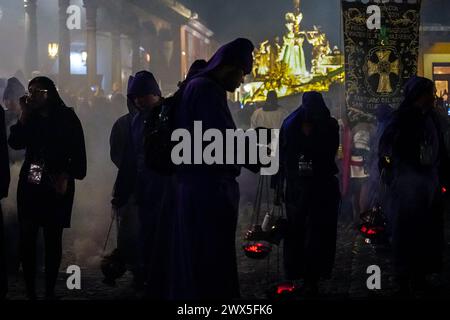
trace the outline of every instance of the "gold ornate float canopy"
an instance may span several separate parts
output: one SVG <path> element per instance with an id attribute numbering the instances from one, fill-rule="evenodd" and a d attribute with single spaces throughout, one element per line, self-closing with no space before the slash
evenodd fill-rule
<path id="1" fill-rule="evenodd" d="M 300 0 L 294 0 L 295 12 L 290 12 L 285 15 L 287 31 L 281 45 L 278 37 L 271 41 L 263 41 L 254 54 L 254 63 L 250 82 L 243 85 L 243 103 L 266 101 L 267 93 L 271 90 L 275 90 L 280 98 L 308 91 L 327 91 L 332 83 L 342 83 L 344 79 L 344 58 L 337 46 L 332 51 L 325 34 L 315 25 L 312 31 L 303 31 L 300 26 L 304 15 L 300 11 Z M 312 47 L 311 69 L 307 70 L 303 46 L 305 39 Z"/>

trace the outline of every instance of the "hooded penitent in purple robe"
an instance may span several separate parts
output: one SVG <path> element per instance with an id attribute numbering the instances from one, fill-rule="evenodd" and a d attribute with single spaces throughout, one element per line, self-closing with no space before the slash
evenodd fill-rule
<path id="1" fill-rule="evenodd" d="M 441 266 L 443 243 L 443 218 L 441 184 L 445 183 L 445 170 L 449 165 L 435 111 L 431 106 L 426 113 L 416 106 L 417 98 L 426 92 L 432 92 L 434 84 L 429 79 L 414 77 L 407 82 L 405 89 L 405 100 L 394 114 L 381 139 L 379 147 L 380 164 L 386 175 L 384 180 L 388 185 L 384 207 L 387 215 L 393 250 L 393 259 L 395 270 L 400 276 L 412 278 L 439 271 Z"/>
<path id="2" fill-rule="evenodd" d="M 330 277 L 333 265 L 335 253 L 338 211 L 340 195 L 337 177 L 338 169 L 335 163 L 335 157 L 339 144 L 339 127 L 337 121 L 332 117 L 320 93 L 314 92 L 308 92 L 303 95 L 302 106 L 295 111 L 284 121 L 280 134 L 280 175 L 286 182 L 286 210 L 289 223 L 284 245 L 284 264 L 286 276 L 289 280 L 305 279 L 307 281 L 317 281 L 321 277 Z M 308 136 L 302 130 L 303 123 L 309 123 L 313 128 Z"/>
<path id="3" fill-rule="evenodd" d="M 121 246 L 123 255 L 141 263 L 135 275 L 142 276 L 146 283 L 146 293 L 148 298 L 159 299 L 168 298 L 169 273 L 167 272 L 170 259 L 171 244 L 170 240 L 172 221 L 172 210 L 174 191 L 173 177 L 162 175 L 146 167 L 145 162 L 144 138 L 146 123 L 151 119 L 158 116 L 156 109 L 137 110 L 128 117 L 126 125 L 129 131 L 126 135 L 127 143 L 120 165 L 118 176 L 115 184 L 113 204 L 117 207 L 121 208 L 128 202 L 136 203 L 138 208 L 139 224 L 138 240 L 122 232 L 118 235 L 123 239 L 132 240 L 128 245 L 138 242 L 138 259 L 132 250 L 127 250 L 126 246 Z M 147 71 L 140 71 L 134 77 L 130 77 L 127 96 L 130 100 L 150 94 L 160 96 L 161 92 L 153 74 Z M 123 222 L 133 217 L 120 217 Z"/>
<path id="4" fill-rule="evenodd" d="M 176 238 L 174 251 L 176 256 L 173 272 L 173 287 L 172 298 L 177 299 L 227 299 L 239 297 L 239 290 L 235 246 L 235 235 L 238 215 L 239 187 L 235 179 L 240 173 L 240 167 L 236 165 L 182 165 L 177 168 L 177 205 Z M 209 61 L 204 69 L 185 81 L 181 101 L 176 111 L 177 127 L 188 129 L 192 133 L 194 121 L 202 121 L 203 130 L 214 128 L 222 131 L 236 128 L 227 104 L 226 90 L 210 76 L 210 72 L 223 65 L 232 65 L 242 69 L 246 75 L 251 71 L 253 46 L 249 40 L 238 39 L 221 47 Z"/>

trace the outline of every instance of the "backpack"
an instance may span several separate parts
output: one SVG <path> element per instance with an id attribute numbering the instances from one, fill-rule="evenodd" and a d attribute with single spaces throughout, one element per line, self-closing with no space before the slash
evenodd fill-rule
<path id="1" fill-rule="evenodd" d="M 172 161 L 171 154 L 174 144 L 171 140 L 172 133 L 175 128 L 175 122 L 174 117 L 175 109 L 181 97 L 180 90 L 178 90 L 174 95 L 165 99 L 161 106 L 157 107 L 149 116 L 146 122 L 144 137 L 145 163 L 149 169 L 163 175 L 169 176 L 173 174 L 175 170 L 175 166 Z"/>

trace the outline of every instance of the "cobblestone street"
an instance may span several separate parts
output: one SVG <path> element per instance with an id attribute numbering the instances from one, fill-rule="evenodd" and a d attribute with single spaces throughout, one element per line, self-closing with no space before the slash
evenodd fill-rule
<path id="1" fill-rule="evenodd" d="M 366 244 L 361 236 L 341 217 L 338 228 L 337 251 L 334 270 L 332 278 L 322 283 L 320 299 L 328 300 L 345 299 L 365 299 L 369 298 L 378 299 L 391 298 L 395 290 L 389 260 L 388 250 L 380 248 L 377 250 L 371 245 Z M 282 280 L 282 248 L 274 247 L 268 259 L 258 261 L 247 258 L 241 248 L 242 244 L 242 236 L 246 230 L 250 216 L 246 210 L 242 210 L 237 237 L 237 248 L 242 299 L 267 299 L 267 290 Z M 57 296 L 64 300 L 134 300 L 140 298 L 132 286 L 132 276 L 128 273 L 116 282 L 116 287 L 111 287 L 102 283 L 103 277 L 99 267 L 82 268 L 82 289 L 69 291 L 64 283 L 68 275 L 63 272 L 73 259 L 71 252 L 65 251 L 62 267 L 57 286 Z M 450 275 L 450 246 L 447 241 L 445 256 L 445 271 L 440 275 L 429 279 L 439 287 L 431 298 L 450 297 L 450 287 L 449 283 Z M 369 291 L 366 286 L 367 275 L 366 270 L 369 265 L 379 265 L 382 273 L 382 289 L 377 291 Z M 14 300 L 25 299 L 21 274 L 10 277 L 10 288 L 9 299 Z M 450 240 L 450 229 L 447 222 L 446 236 Z M 41 285 L 44 279 L 39 278 Z"/>

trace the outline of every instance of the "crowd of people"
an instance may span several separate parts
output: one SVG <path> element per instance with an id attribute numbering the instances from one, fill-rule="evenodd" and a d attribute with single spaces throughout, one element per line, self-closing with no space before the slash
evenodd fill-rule
<path id="1" fill-rule="evenodd" d="M 184 164 L 176 166 L 168 174 L 149 166 L 147 136 L 150 129 L 157 130 L 165 110 L 169 110 L 171 128 L 184 129 L 193 134 L 195 121 L 202 121 L 203 130 L 216 129 L 222 132 L 237 128 L 235 120 L 240 108 L 228 105 L 227 92 L 234 92 L 244 82 L 244 76 L 251 72 L 254 46 L 248 39 L 239 38 L 219 48 L 209 61 L 197 61 L 172 97 L 164 99 L 154 74 L 142 70 L 129 78 L 126 97 L 115 91 L 109 101 L 99 89 L 87 99 L 61 94 L 49 78 L 41 76 L 33 78 L 25 89 L 16 78 L 10 78 L 2 96 L 7 114 L 0 107 L 0 198 L 8 197 L 11 158 L 23 159 L 17 191 L 17 212 L 20 228 L 20 257 L 28 299 L 36 299 L 36 246 L 38 229 L 43 228 L 45 253 L 46 298 L 54 298 L 56 280 L 61 261 L 63 229 L 70 228 L 76 181 L 90 174 L 86 154 L 98 144 L 108 144 L 105 134 L 95 141 L 85 141 L 85 124 L 96 113 L 110 122 L 110 159 L 118 170 L 111 203 L 119 223 L 118 249 L 133 275 L 137 290 L 143 290 L 148 299 L 236 299 L 240 297 L 235 241 L 239 213 L 240 189 L 237 179 L 243 167 L 258 172 L 248 164 Z M 265 104 L 246 117 L 249 128 L 281 129 L 278 145 L 281 169 L 272 179 L 276 204 L 283 203 L 286 209 L 288 224 L 284 240 L 284 277 L 290 282 L 304 281 L 307 294 L 317 295 L 320 280 L 331 276 L 334 264 L 338 218 L 342 201 L 348 199 L 352 209 L 351 220 L 358 228 L 360 213 L 374 207 L 381 207 L 387 219 L 387 236 L 392 247 L 393 261 L 402 295 L 426 288 L 426 275 L 440 271 L 442 266 L 444 201 L 450 167 L 449 128 L 446 111 L 436 107 L 434 83 L 430 80 L 414 76 L 405 86 L 403 104 L 396 110 L 387 105 L 378 106 L 376 124 L 361 123 L 351 128 L 347 118 L 339 122 L 333 118 L 321 93 L 305 92 L 299 107 L 290 113 L 280 106 L 275 91 L 269 92 Z M 0 248 L 0 293 L 3 298 L 7 291 L 4 248 Z"/>

